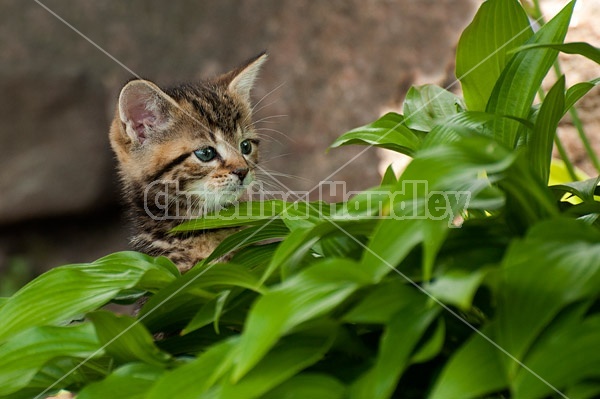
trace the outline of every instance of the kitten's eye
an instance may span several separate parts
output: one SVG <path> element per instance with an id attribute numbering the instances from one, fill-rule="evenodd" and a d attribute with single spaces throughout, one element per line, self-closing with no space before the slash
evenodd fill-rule
<path id="1" fill-rule="evenodd" d="M 241 152 L 243 155 L 247 155 L 251 153 L 252 151 L 252 144 L 249 140 L 245 140 L 241 142 L 240 147 Z"/>
<path id="2" fill-rule="evenodd" d="M 204 162 L 208 162 L 215 158 L 217 154 L 215 148 L 211 147 L 206 147 L 201 149 L 194 151 L 194 153 L 197 157 L 200 160 Z"/>

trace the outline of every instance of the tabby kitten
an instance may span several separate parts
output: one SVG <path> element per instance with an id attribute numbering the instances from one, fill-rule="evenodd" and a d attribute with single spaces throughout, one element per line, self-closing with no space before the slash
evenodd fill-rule
<path id="1" fill-rule="evenodd" d="M 253 179 L 258 156 L 258 139 L 251 122 L 250 92 L 259 70 L 266 59 L 266 54 L 262 53 L 239 68 L 213 79 L 194 84 L 185 84 L 163 90 L 148 80 L 132 80 L 122 88 L 115 116 L 110 129 L 110 143 L 118 159 L 125 200 L 129 208 L 134 230 L 132 241 L 134 249 L 155 256 L 168 256 L 183 273 L 209 255 L 226 236 L 232 233 L 231 229 L 203 231 L 183 236 L 168 234 L 171 229 L 184 221 L 238 200 Z"/>

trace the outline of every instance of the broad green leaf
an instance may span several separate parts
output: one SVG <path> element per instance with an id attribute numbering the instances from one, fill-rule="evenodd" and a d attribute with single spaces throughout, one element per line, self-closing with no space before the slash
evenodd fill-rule
<path id="1" fill-rule="evenodd" d="M 313 331 L 308 330 L 284 338 L 251 370 L 239 381 L 228 379 L 212 390 L 220 399 L 235 398 L 260 398 L 265 393 L 323 358 L 335 339 L 335 328 L 332 324 L 323 329 L 317 328 Z M 204 395 L 200 398 L 212 398 L 211 392 Z M 243 346 L 243 339 L 238 343 Z"/>
<path id="2" fill-rule="evenodd" d="M 281 272 L 284 276 L 299 265 L 312 246 L 315 245 L 320 238 L 336 229 L 335 225 L 330 222 L 324 222 L 316 225 L 311 225 L 308 227 L 298 228 L 292 231 L 289 235 L 279 246 L 275 252 L 261 279 L 261 283 L 267 281 L 273 273 L 284 265 L 286 266 L 286 270 Z"/>
<path id="3" fill-rule="evenodd" d="M 428 327 L 434 321 L 441 308 L 426 306 L 427 298 L 422 296 L 420 302 L 412 303 L 397 312 L 386 325 L 381 340 L 378 355 L 374 367 L 356 381 L 351 388 L 351 398 L 390 398 L 394 390 L 398 380 L 409 363 L 411 354 Z"/>
<path id="4" fill-rule="evenodd" d="M 156 279 L 156 273 L 151 285 L 156 286 L 158 281 L 173 281 L 175 277 L 170 270 L 147 255 L 133 252 L 123 252 L 110 255 L 89 264 L 71 265 L 58 267 L 45 273 L 29 283 L 8 300 L 0 310 L 0 319 L 3 323 L 0 327 L 0 342 L 20 331 L 35 326 L 54 324 L 68 320 L 76 316 L 99 308 L 118 295 L 120 291 L 136 287 L 144 289 L 140 284 L 147 272 L 159 273 L 162 278 Z"/>
<path id="5" fill-rule="evenodd" d="M 420 131 L 428 132 L 437 125 L 442 123 L 448 118 L 458 113 L 463 108 L 461 99 L 454 94 L 438 86 L 429 84 L 416 87 L 411 87 L 406 95 L 403 107 L 405 118 L 405 124 L 408 128 Z"/>
<path id="6" fill-rule="evenodd" d="M 524 119 L 528 117 L 532 103 L 544 78 L 558 56 L 558 50 L 541 48 L 529 51 L 517 53 L 510 59 L 496 83 L 487 104 L 486 111 L 500 115 L 507 115 Z M 562 42 L 566 34 L 575 2 L 572 1 L 558 14 L 531 37 L 526 44 L 537 44 Z M 509 148 L 514 148 L 518 141 L 519 124 L 515 121 L 508 119 L 504 119 L 493 124 L 494 137 Z"/>
<path id="7" fill-rule="evenodd" d="M 105 350 L 118 364 L 140 361 L 153 366 L 165 366 L 171 359 L 170 355 L 161 351 L 154 343 L 153 337 L 140 322 L 131 317 L 123 315 L 116 315 L 107 311 L 98 311 L 88 314 L 88 318 L 92 321 L 97 335 Z"/>
<path id="8" fill-rule="evenodd" d="M 577 319 L 571 319 L 549 337 L 542 337 L 542 342 L 533 349 L 526 359 L 526 365 L 555 388 L 561 389 L 586 380 L 600 377 L 600 354 L 597 349 L 600 345 L 600 316 L 596 315 L 585 320 Z M 548 397 L 554 390 L 543 382 L 536 376 L 524 369 L 520 369 L 513 383 L 513 390 L 515 399 L 531 399 Z"/>
<path id="9" fill-rule="evenodd" d="M 537 224 L 524 239 L 514 242 L 509 249 L 502 264 L 498 294 L 497 324 L 494 332 L 498 343 L 516 358 L 522 361 L 537 338 L 562 308 L 574 302 L 597 294 L 600 283 L 600 234 L 597 229 L 575 220 L 557 219 Z M 508 376 L 514 377 L 519 365 L 507 359 Z"/>
<path id="10" fill-rule="evenodd" d="M 429 241 L 425 249 L 432 253 L 426 254 L 430 266 L 441 243 L 444 239 L 447 230 L 460 212 L 469 207 L 469 200 L 490 185 L 489 179 L 495 174 L 506 170 L 515 162 L 515 155 L 510 153 L 497 143 L 486 137 L 469 137 L 460 141 L 424 149 L 418 153 L 402 175 L 395 194 L 393 212 L 390 217 L 383 220 L 373 234 L 369 246 L 369 250 L 365 251 L 362 261 L 364 269 L 373 275 L 375 281 L 379 280 L 400 263 L 415 246 L 425 241 Z M 438 200 L 443 200 L 442 212 L 431 212 L 432 201 L 433 193 Z M 483 171 L 487 172 L 488 178 L 481 177 Z M 430 271 L 424 269 L 424 274 L 427 278 Z"/>
<path id="11" fill-rule="evenodd" d="M 224 305 L 232 290 L 225 290 L 219 294 L 213 299 L 201 307 L 194 317 L 182 331 L 181 334 L 184 335 L 203 327 L 211 323 L 215 322 L 215 332 L 219 335 L 218 319 L 223 310 Z"/>
<path id="12" fill-rule="evenodd" d="M 394 276 L 390 281 L 382 282 L 374 286 L 372 290 L 365 294 L 363 298 L 342 317 L 342 320 L 348 323 L 375 324 L 386 324 L 394 314 L 398 312 L 401 308 L 409 307 L 412 303 L 421 303 L 424 294 Z"/>
<path id="13" fill-rule="evenodd" d="M 456 306 L 462 310 L 467 311 L 471 308 L 473 299 L 477 290 L 488 272 L 485 268 L 473 271 L 453 269 L 435 278 L 434 282 L 425 286 L 426 291 L 431 295 L 442 302 L 451 305 Z"/>
<path id="14" fill-rule="evenodd" d="M 391 165 L 389 165 L 385 172 L 385 173 L 382 179 L 381 185 L 393 185 L 397 184 L 397 178 L 394 170 Z M 0 301 L 0 305 L 1 307 L 1 303 Z"/>
<path id="15" fill-rule="evenodd" d="M 85 323 L 76 326 L 62 327 L 49 326 L 39 327 L 34 327 L 15 335 L 8 341 L 0 345 L 0 395 L 7 395 L 13 393 L 26 386 L 35 375 L 45 364 L 54 359 L 69 357 L 76 358 L 81 360 L 103 354 L 93 328 L 90 324 Z"/>
<path id="16" fill-rule="evenodd" d="M 600 64 L 600 48 L 595 47 L 585 42 L 573 42 L 569 43 L 540 43 L 526 44 L 512 51 L 517 52 L 541 48 L 550 48 L 564 53 L 581 55 L 593 61 L 598 64 Z"/>
<path id="17" fill-rule="evenodd" d="M 82 358 L 72 357 L 57 357 L 45 364 L 28 384 L 26 388 L 20 390 L 16 393 L 8 395 L 9 399 L 16 399 L 22 396 L 24 399 L 39 398 L 45 398 L 62 388 L 83 386 L 91 381 L 103 378 L 109 373 L 111 368 L 107 357 Z M 6 396 L 0 396 L 0 398 L 5 399 Z"/>
<path id="18" fill-rule="evenodd" d="M 264 399 L 306 399 L 310 398 L 329 399 L 342 399 L 346 398 L 346 387 L 338 380 L 326 374 L 306 373 L 302 373 L 287 380 L 261 397 Z"/>
<path id="19" fill-rule="evenodd" d="M 512 49 L 517 48 L 530 38 L 532 34 L 527 15 L 516 0 L 488 0 L 482 4 L 470 25 L 464 30 L 458 43 L 456 59 L 456 74 L 461 83 L 467 108 L 472 111 L 481 111 L 485 109 L 496 82 L 510 57 L 507 53 Z"/>
<path id="20" fill-rule="evenodd" d="M 354 144 L 375 146 L 399 152 L 407 155 L 411 155 L 420 147 L 421 137 L 404 125 L 405 121 L 403 116 L 395 113 L 387 113 L 375 122 L 352 130 L 344 134 L 334 141 L 331 148 Z"/>
<path id="21" fill-rule="evenodd" d="M 565 112 L 565 79 L 564 74 L 549 91 L 540 108 L 533 131 L 527 138 L 527 151 L 530 164 L 533 171 L 541 180 L 546 185 L 549 178 L 553 144 L 558 124 Z"/>
<path id="22" fill-rule="evenodd" d="M 255 302 L 247 319 L 246 325 L 240 341 L 240 351 L 238 355 L 233 375 L 234 380 L 238 380 L 246 374 L 275 344 L 280 337 L 299 324 L 323 315 L 332 310 L 360 287 L 371 282 L 359 265 L 348 260 L 331 258 L 324 260 L 303 270 L 269 291 Z"/>
<path id="23" fill-rule="evenodd" d="M 470 339 L 457 350 L 446 364 L 436 381 L 428 399 L 468 399 L 485 397 L 484 395 L 505 389 L 508 385 L 500 359 L 503 354 L 494 346 L 480 335 L 475 332 Z M 490 328 L 485 328 L 481 333 L 493 340 L 494 336 L 490 336 Z"/>
<path id="24" fill-rule="evenodd" d="M 429 134 L 424 138 L 421 148 L 422 150 L 432 147 L 458 141 L 462 138 L 477 135 L 493 136 L 489 126 L 495 121 L 499 122 L 503 119 L 511 120 L 520 124 L 520 128 L 532 130 L 534 125 L 525 119 L 509 116 L 492 114 L 487 112 L 475 111 L 465 111 L 452 116 L 443 122 L 435 126 Z"/>
<path id="25" fill-rule="evenodd" d="M 231 338 L 222 341 L 207 350 L 189 363 L 175 369 L 162 375 L 144 398 L 149 399 L 161 399 L 170 398 L 185 399 L 189 398 L 197 399 L 200 393 L 205 392 L 220 378 L 228 371 L 231 365 L 231 355 L 239 339 L 235 338 Z"/>
<path id="26" fill-rule="evenodd" d="M 599 188 L 598 184 L 600 184 L 600 176 L 597 177 L 589 179 L 582 181 L 571 182 L 562 184 L 555 185 L 550 187 L 552 190 L 559 193 L 561 198 L 565 192 L 573 195 L 579 198 L 584 201 L 594 202 L 594 196 Z"/>
<path id="27" fill-rule="evenodd" d="M 273 255 L 279 244 L 279 242 L 272 243 L 249 246 L 236 252 L 231 261 L 231 262 L 247 268 L 251 270 L 266 267 Z"/>
<path id="28" fill-rule="evenodd" d="M 443 318 L 437 318 L 437 326 L 429 338 L 420 346 L 416 352 L 411 355 L 410 364 L 427 362 L 435 357 L 442 351 L 446 337 L 446 325 Z"/>
<path id="29" fill-rule="evenodd" d="M 144 363 L 129 363 L 117 369 L 103 380 L 89 384 L 77 394 L 77 399 L 119 398 L 136 399 L 145 399 L 147 391 L 164 372 L 163 368 Z"/>
<path id="30" fill-rule="evenodd" d="M 589 82 L 582 82 L 574 85 L 567 90 L 565 97 L 565 113 L 571 108 L 575 105 L 575 103 L 600 83 L 600 77 Z"/>
<path id="31" fill-rule="evenodd" d="M 183 223 L 171 230 L 174 233 L 237 226 L 259 224 L 266 223 L 273 218 L 277 218 L 287 204 L 280 200 L 269 200 L 267 201 L 251 201 L 238 203 L 233 206 L 226 208 L 220 208 L 217 212 L 209 214 L 202 218 L 191 220 Z"/>
<path id="32" fill-rule="evenodd" d="M 300 199 L 288 204 L 284 209 L 281 216 L 283 221 L 290 230 L 293 231 L 299 228 L 310 228 L 323 222 L 331 214 L 332 210 L 335 210 L 335 204 L 330 204 L 322 201 L 314 202 L 306 202 Z"/>
<path id="33" fill-rule="evenodd" d="M 571 398 L 584 399 L 592 399 L 600 397 L 600 382 L 590 381 L 586 381 L 575 385 L 569 388 L 566 392 L 567 397 Z"/>
<path id="34" fill-rule="evenodd" d="M 211 255 L 202 262 L 204 264 L 209 263 L 231 252 L 262 241 L 283 238 L 289 234 L 289 230 L 283 222 L 279 219 L 273 219 L 269 222 L 258 226 L 250 226 L 225 238 L 213 252 Z"/>
<path id="35" fill-rule="evenodd" d="M 230 287 L 241 287 L 261 293 L 263 289 L 257 276 L 244 267 L 231 263 L 226 264 L 214 264 L 206 265 L 202 268 L 193 269 L 149 299 L 140 311 L 139 316 L 147 327 L 152 331 L 158 331 L 161 327 L 177 325 L 183 323 L 187 324 L 198 311 L 200 307 L 216 297 L 223 288 Z"/>

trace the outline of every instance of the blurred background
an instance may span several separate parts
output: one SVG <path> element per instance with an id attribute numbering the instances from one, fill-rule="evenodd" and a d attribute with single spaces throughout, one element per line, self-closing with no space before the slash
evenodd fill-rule
<path id="1" fill-rule="evenodd" d="M 411 84 L 435 83 L 446 87 L 454 81 L 454 50 L 457 40 L 481 2 L 477 0 L 244 0 L 111 1 L 41 0 L 46 9 L 35 1 L 1 0 L 0 25 L 0 296 L 8 295 L 32 277 L 53 266 L 92 261 L 113 251 L 128 249 L 128 228 L 119 199 L 119 187 L 108 139 L 108 129 L 122 84 L 133 76 L 119 62 L 137 74 L 163 85 L 209 77 L 225 72 L 266 48 L 271 55 L 252 94 L 261 102 L 257 118 L 266 118 L 260 125 L 267 137 L 261 145 L 262 167 L 297 177 L 280 180 L 292 190 L 310 190 L 323 179 L 345 181 L 349 190 L 363 190 L 380 182 L 380 170 L 393 160 L 383 151 L 371 149 L 338 171 L 336 171 L 363 148 L 346 147 L 325 153 L 329 145 L 343 132 L 374 120 L 388 110 L 397 108 Z M 584 0 L 576 11 L 571 40 L 585 40 L 600 46 L 598 1 Z M 600 98 L 597 91 L 582 101 L 582 121 L 597 131 Z M 565 67 L 570 83 L 600 76 L 579 59 Z M 578 142 L 568 143 L 572 127 L 567 118 L 560 130 L 571 153 L 578 154 Z M 551 16 L 564 1 L 541 0 Z M 89 41 L 70 28 L 67 23 L 87 37 Z M 588 168 L 582 157 L 579 167 Z"/>

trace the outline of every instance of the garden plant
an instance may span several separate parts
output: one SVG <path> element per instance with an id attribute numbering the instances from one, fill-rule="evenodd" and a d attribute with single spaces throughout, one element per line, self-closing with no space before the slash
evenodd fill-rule
<path id="1" fill-rule="evenodd" d="M 78 399 L 107 398 L 425 398 L 436 399 L 501 398 L 596 398 L 600 396 L 600 210 L 598 178 L 574 181 L 548 186 L 558 123 L 600 80 L 579 83 L 568 88 L 561 74 L 544 94 L 541 81 L 555 74 L 558 52 L 577 54 L 600 63 L 600 50 L 586 43 L 564 43 L 575 2 L 569 3 L 547 23 L 529 18 L 538 8 L 526 9 L 516 0 L 487 0 L 460 38 L 455 59 L 462 97 L 433 84 L 410 88 L 403 105 L 403 114 L 389 113 L 372 123 L 343 134 L 332 144 L 333 152 L 346 145 L 377 146 L 409 155 L 413 160 L 398 177 L 390 167 L 380 185 L 339 203 L 269 200 L 221 210 L 219 216 L 185 222 L 172 233 L 229 226 L 246 226 L 223 242 L 210 257 L 182 276 L 169 260 L 132 252 L 113 253 L 92 263 L 59 266 L 38 277 L 10 297 L 0 299 L 0 398 L 45 398 L 62 389 L 75 393 Z M 133 304 L 143 296 L 149 297 L 136 316 L 120 315 L 104 308 L 108 303 Z M 232 251 L 232 257 L 226 264 L 218 260 Z"/>

